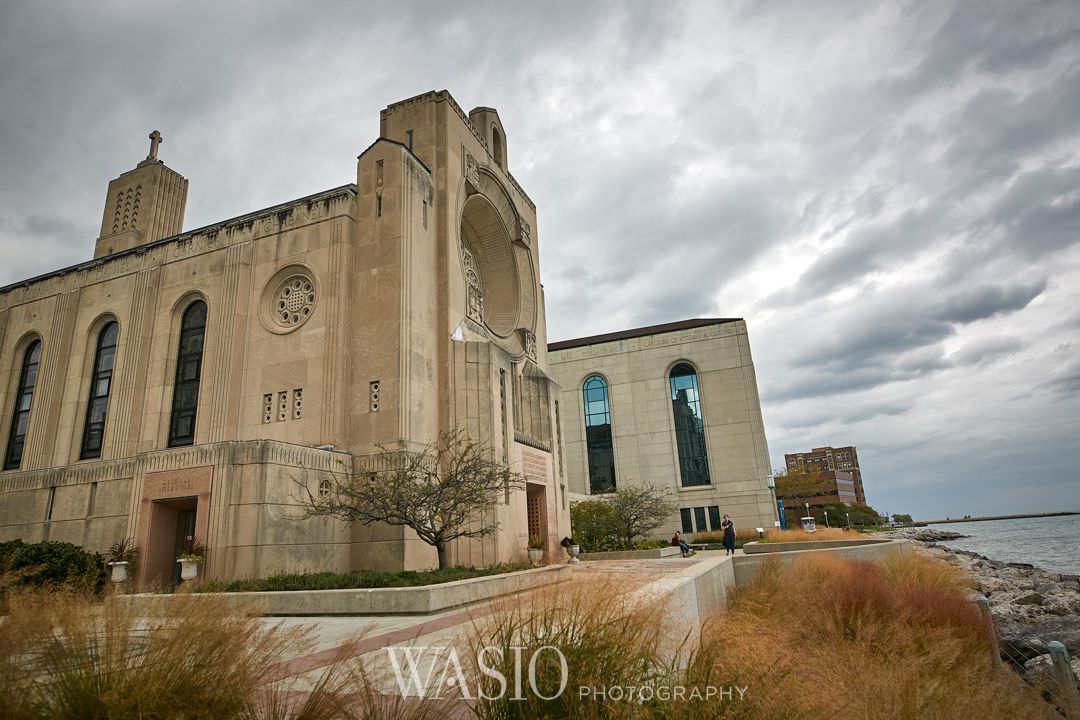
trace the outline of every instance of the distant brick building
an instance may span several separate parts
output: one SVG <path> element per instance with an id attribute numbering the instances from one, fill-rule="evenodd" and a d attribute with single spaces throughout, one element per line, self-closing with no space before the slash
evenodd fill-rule
<path id="1" fill-rule="evenodd" d="M 796 493 L 785 487 L 782 482 L 777 482 L 776 493 L 777 499 L 783 501 L 784 508 L 798 513 L 795 517 L 802 517 L 804 506 L 819 507 L 824 505 L 853 504 L 857 502 L 856 489 L 851 472 L 820 470 L 819 475 L 822 482 L 820 488 L 815 495 L 809 497 Z M 789 513 L 788 517 L 790 522 L 792 517 Z"/>
<path id="2" fill-rule="evenodd" d="M 785 454 L 785 460 L 788 470 L 810 466 L 815 467 L 821 471 L 839 471 L 843 474 L 849 473 L 854 486 L 855 502 L 865 504 L 866 500 L 856 448 L 852 446 L 835 448 L 831 447 L 814 448 L 811 452 Z M 849 500 L 841 500 L 841 502 L 852 502 Z"/>

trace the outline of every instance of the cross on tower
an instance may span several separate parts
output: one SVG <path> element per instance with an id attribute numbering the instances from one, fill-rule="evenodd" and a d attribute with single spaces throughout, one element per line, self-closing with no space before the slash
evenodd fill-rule
<path id="1" fill-rule="evenodd" d="M 151 141 L 149 154 L 146 160 L 157 160 L 158 148 L 163 141 L 162 136 L 158 130 L 154 130 L 149 134 L 149 138 Z"/>

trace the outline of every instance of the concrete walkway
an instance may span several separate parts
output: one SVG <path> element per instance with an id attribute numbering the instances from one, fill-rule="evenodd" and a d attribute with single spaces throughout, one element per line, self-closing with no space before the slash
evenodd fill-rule
<path id="1" fill-rule="evenodd" d="M 391 694 L 401 693 L 386 648 L 412 647 L 445 648 L 436 672 L 440 671 L 449 648 L 454 647 L 464 660 L 469 632 L 474 622 L 491 613 L 492 603 L 482 603 L 464 608 L 426 615 L 334 617 L 264 617 L 259 619 L 266 627 L 306 628 L 315 643 L 313 648 L 282 663 L 266 679 L 267 684 L 284 682 L 294 693 L 310 690 L 332 664 L 357 658 L 380 692 Z M 642 590 L 654 587 L 656 593 L 669 593 L 674 584 L 682 583 L 679 575 L 708 559 L 718 558 L 723 553 L 706 551 L 689 558 L 674 557 L 653 559 L 583 562 L 572 568 L 575 577 L 586 578 L 612 577 L 612 582 L 624 585 L 632 578 L 643 582 Z M 429 651 L 419 666 L 423 676 L 439 656 Z"/>

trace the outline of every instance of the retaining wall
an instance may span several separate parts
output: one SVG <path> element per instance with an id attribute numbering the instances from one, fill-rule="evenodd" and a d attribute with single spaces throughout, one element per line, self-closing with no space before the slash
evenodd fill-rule
<path id="1" fill-rule="evenodd" d="M 307 615 L 320 616 L 343 615 L 404 615 L 433 613 L 568 580 L 570 565 L 560 564 L 529 570 L 418 587 L 348 589 L 331 590 L 212 593 L 200 593 L 191 595 L 139 594 L 115 596 L 111 601 L 134 604 L 142 616 L 157 616 L 168 614 L 169 605 L 181 597 L 194 597 L 223 602 L 232 610 L 271 616 Z"/>

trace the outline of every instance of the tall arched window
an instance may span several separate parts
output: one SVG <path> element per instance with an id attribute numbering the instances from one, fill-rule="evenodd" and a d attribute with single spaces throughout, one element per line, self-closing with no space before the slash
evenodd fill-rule
<path id="1" fill-rule="evenodd" d="M 168 447 L 192 445 L 194 441 L 196 414 L 197 410 L 207 311 L 205 303 L 199 299 L 188 306 L 182 317 L 172 409 L 170 418 Z"/>
<path id="2" fill-rule="evenodd" d="M 590 485 L 590 493 L 595 494 L 611 492 L 615 490 L 615 473 L 610 412 L 608 399 L 607 384 L 600 375 L 592 375 L 583 383 L 583 398 Z"/>
<path id="3" fill-rule="evenodd" d="M 116 322 L 108 322 L 99 333 L 92 374 L 80 455 L 80 459 L 100 458 L 101 454 L 117 344 L 118 326 Z"/>
<path id="4" fill-rule="evenodd" d="M 33 394 L 36 383 L 41 354 L 41 340 L 34 340 L 25 352 L 17 390 L 11 427 L 3 468 L 5 470 L 20 468 L 28 425 Z"/>
<path id="5" fill-rule="evenodd" d="M 696 372 L 689 364 L 681 363 L 670 370 L 669 378 L 682 486 L 709 485 L 710 480 L 704 430 Z"/>

